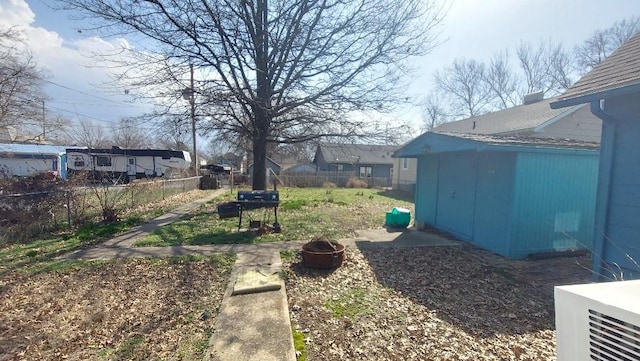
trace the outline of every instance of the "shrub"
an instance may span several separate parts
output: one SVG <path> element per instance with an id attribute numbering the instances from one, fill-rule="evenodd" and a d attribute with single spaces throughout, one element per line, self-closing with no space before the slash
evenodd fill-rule
<path id="1" fill-rule="evenodd" d="M 325 181 L 322 186 L 324 188 L 335 188 L 338 186 L 334 183 L 329 181 Z"/>
<path id="2" fill-rule="evenodd" d="M 366 188 L 368 187 L 368 183 L 364 180 L 358 178 L 352 177 L 347 181 L 346 187 L 349 188 Z"/>
<path id="3" fill-rule="evenodd" d="M 65 222 L 67 218 L 63 216 L 66 212 L 65 208 L 67 201 L 66 185 L 63 180 L 50 173 L 41 173 L 29 177 L 21 178 L 5 178 L 0 183 L 0 223 L 0 244 L 8 244 L 25 242 L 46 232 L 58 228 L 60 222 Z"/>

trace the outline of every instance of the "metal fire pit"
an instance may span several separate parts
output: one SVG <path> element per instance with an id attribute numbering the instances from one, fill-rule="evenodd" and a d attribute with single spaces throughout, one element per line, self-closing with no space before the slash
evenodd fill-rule
<path id="1" fill-rule="evenodd" d="M 335 241 L 324 240 L 320 239 L 321 240 L 313 240 L 307 243 L 302 246 L 302 259 L 305 266 L 313 268 L 330 269 L 337 268 L 341 266 L 344 260 L 345 255 L 344 254 L 345 246 Z"/>

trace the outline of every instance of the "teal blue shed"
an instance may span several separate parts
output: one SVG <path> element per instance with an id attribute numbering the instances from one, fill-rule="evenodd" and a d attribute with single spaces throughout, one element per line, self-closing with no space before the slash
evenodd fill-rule
<path id="1" fill-rule="evenodd" d="M 506 257 L 520 259 L 534 254 L 587 249 L 592 248 L 597 183 L 599 144 L 594 142 L 535 138 L 427 132 L 407 144 L 395 153 L 395 157 L 418 158 L 415 203 L 415 220 L 450 233 L 463 240 Z"/>

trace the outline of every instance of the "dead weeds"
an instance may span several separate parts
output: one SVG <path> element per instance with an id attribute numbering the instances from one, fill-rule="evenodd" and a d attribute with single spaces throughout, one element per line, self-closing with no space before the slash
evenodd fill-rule
<path id="1" fill-rule="evenodd" d="M 77 264 L 68 270 L 31 275 L 15 272 L 5 275 L 0 284 L 0 360 L 137 360 L 148 359 L 181 360 L 201 359 L 207 347 L 233 262 L 233 256 L 226 255 L 207 258 L 135 259 Z"/>

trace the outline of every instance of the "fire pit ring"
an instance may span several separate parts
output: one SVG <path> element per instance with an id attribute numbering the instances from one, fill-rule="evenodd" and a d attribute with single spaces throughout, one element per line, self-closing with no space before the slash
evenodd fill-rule
<path id="1" fill-rule="evenodd" d="M 315 268 L 328 269 L 337 268 L 341 266 L 344 260 L 344 253 L 345 247 L 336 241 L 321 239 L 316 239 L 307 243 L 302 246 L 302 256 L 303 264 L 308 267 Z"/>

